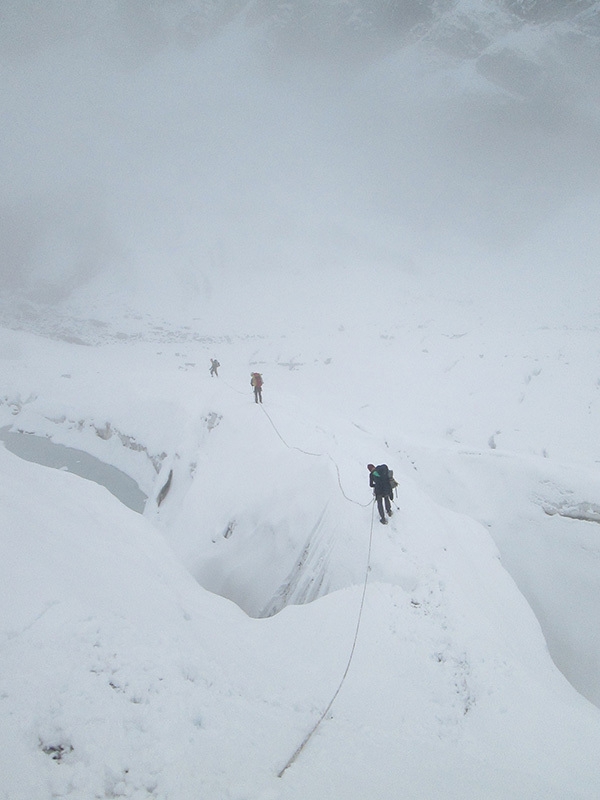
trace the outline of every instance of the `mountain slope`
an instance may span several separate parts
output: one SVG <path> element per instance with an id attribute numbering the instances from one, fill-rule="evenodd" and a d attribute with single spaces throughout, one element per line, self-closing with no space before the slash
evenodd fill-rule
<path id="1" fill-rule="evenodd" d="M 3 661 L 3 789 L 9 798 L 114 796 L 188 798 L 202 792 L 217 796 L 358 797 L 369 791 L 385 796 L 428 797 L 443 784 L 446 797 L 513 797 L 518 785 L 522 796 L 595 797 L 600 777 L 595 757 L 600 739 L 599 712 L 576 695 L 550 662 L 536 620 L 500 564 L 484 528 L 438 507 L 408 484 L 403 491 L 403 510 L 387 530 L 375 530 L 372 565 L 356 650 L 347 679 L 329 718 L 282 779 L 276 777 L 334 692 L 349 655 L 361 601 L 361 588 L 351 586 L 307 605 L 290 607 L 268 620 L 250 620 L 228 602 L 209 595 L 191 580 L 150 525 L 96 486 L 1 455 L 3 476 Z M 268 546 L 257 537 L 253 546 L 269 559 Z M 34 506 L 28 498 L 32 482 L 39 486 Z M 363 520 L 366 551 L 369 512 Z"/>
<path id="2" fill-rule="evenodd" d="M 147 795 L 178 800 L 202 793 L 220 797 L 364 797 L 365 793 L 422 799 L 442 790 L 449 798 L 514 797 L 594 798 L 598 789 L 599 711 L 575 692 L 551 661 L 537 619 L 501 562 L 489 532 L 515 547 L 513 557 L 523 556 L 533 528 L 519 527 L 534 508 L 532 523 L 592 524 L 546 514 L 540 504 L 571 497 L 581 508 L 594 484 L 591 470 L 561 467 L 558 461 L 472 446 L 403 435 L 398 416 L 390 423 L 389 402 L 410 370 L 395 374 L 395 392 L 374 396 L 371 385 L 357 385 L 350 364 L 391 363 L 410 352 L 410 336 L 399 346 L 358 326 L 328 339 L 294 336 L 219 342 L 220 378 L 207 374 L 216 343 L 183 339 L 172 329 L 173 342 L 130 340 L 89 347 L 5 331 L 0 352 L 11 367 L 1 419 L 100 454 L 135 475 L 151 496 L 144 519 L 122 507 L 106 491 L 75 478 L 24 463 L 1 450 L 3 537 L 3 685 L 3 771 L 8 797 Z M 387 459 L 400 481 L 397 510 L 386 528 L 373 521 L 365 463 Z M 331 700 L 352 654 L 365 577 L 368 581 L 352 663 L 331 713 L 283 778 L 276 777 Z M 258 367 L 266 377 L 263 408 L 252 402 L 248 372 Z M 449 353 L 430 340 L 440 390 L 455 391 L 441 380 Z M 534 548 L 538 572 L 552 563 L 549 549 Z M 549 481 L 546 494 L 530 507 L 529 491 Z M 202 588 L 198 582 L 240 604 L 253 618 Z M 154 502 L 172 469 L 171 488 L 158 508 Z M 579 563 L 569 553 L 566 574 L 575 576 Z M 574 528 L 555 532 L 565 545 Z M 540 581 L 541 597 L 556 590 Z M 403 426 L 419 422 L 404 415 Z"/>

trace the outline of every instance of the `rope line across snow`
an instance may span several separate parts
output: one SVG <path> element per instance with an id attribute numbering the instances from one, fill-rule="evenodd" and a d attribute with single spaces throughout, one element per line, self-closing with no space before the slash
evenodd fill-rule
<path id="1" fill-rule="evenodd" d="M 342 484 L 340 471 L 338 465 L 332 456 L 328 453 L 317 453 L 304 450 L 296 446 L 288 444 L 288 443 L 281 434 L 271 417 L 261 404 L 261 409 L 266 416 L 277 435 L 284 445 L 289 449 L 295 450 L 309 456 L 318 457 L 328 457 L 336 469 L 338 485 L 343 496 L 348 501 L 365 508 L 371 505 L 372 501 L 367 502 L 369 503 L 361 503 L 349 497 L 345 492 Z"/>
<path id="2" fill-rule="evenodd" d="M 328 457 L 336 469 L 338 485 L 343 496 L 347 501 L 365 508 L 371 505 L 372 500 L 367 503 L 361 503 L 348 496 L 345 492 L 342 484 L 339 466 L 332 456 L 328 453 L 319 453 L 311 452 L 290 444 L 285 440 L 272 419 L 261 403 L 260 408 L 266 416 L 278 437 L 287 448 L 297 451 L 309 456 L 316 457 Z M 226 380 L 221 379 L 222 383 L 232 390 L 241 395 L 245 395 L 246 393 L 229 384 Z"/>
<path id="3" fill-rule="evenodd" d="M 220 382 L 224 384 L 229 388 L 238 394 L 246 396 L 248 392 L 242 391 L 240 390 L 230 384 L 222 378 L 219 378 Z"/>
<path id="4" fill-rule="evenodd" d="M 339 488 L 344 498 L 348 501 L 365 508 L 372 505 L 367 561 L 358 616 L 352 646 L 344 672 L 336 689 L 327 706 L 308 733 L 281 770 L 277 773 L 277 777 L 281 778 L 289 767 L 294 763 L 330 711 L 336 699 L 339 694 L 347 676 L 352 662 L 358 638 L 364 606 L 369 573 L 371 566 L 371 559 L 375 502 L 374 499 L 367 503 L 361 503 L 349 497 L 344 491 L 339 468 L 336 462 L 329 453 L 317 453 L 305 450 L 299 447 L 291 445 L 285 440 L 269 414 L 261 404 L 261 409 L 266 416 L 278 437 L 286 448 L 297 451 L 312 457 L 326 457 L 330 459 L 336 469 Z M 226 384 L 235 391 L 241 394 L 237 389 Z"/>
<path id="5" fill-rule="evenodd" d="M 343 685 L 349 671 L 356 647 L 364 605 L 370 565 L 373 534 L 374 508 L 374 503 L 371 518 L 367 564 L 364 581 L 359 612 L 352 646 L 346 667 L 339 684 L 329 703 L 319 718 L 289 759 L 283 768 L 278 772 L 277 776 L 281 778 L 285 772 L 295 761 L 309 741 L 329 712 Z"/>
<path id="6" fill-rule="evenodd" d="M 374 513 L 375 505 L 373 500 L 367 504 L 363 504 L 348 497 L 344 491 L 338 466 L 329 453 L 313 453 L 298 447 L 289 445 L 282 436 L 269 414 L 262 405 L 260 406 L 279 438 L 288 449 L 293 449 L 310 456 L 320 457 L 327 456 L 335 466 L 337 474 L 339 487 L 345 499 L 358 505 L 365 507 L 372 506 L 367 562 L 359 611 L 352 646 L 344 672 L 338 685 L 330 701 L 325 709 L 282 769 L 276 774 L 280 779 L 285 772 L 295 761 L 330 711 L 343 685 L 350 668 L 353 658 L 358 638 L 364 605 L 371 559 Z"/>
<path id="7" fill-rule="evenodd" d="M 323 453 L 316 453 L 304 450 L 296 446 L 290 445 L 287 443 L 277 428 L 271 417 L 261 404 L 260 405 L 261 409 L 266 416 L 275 431 L 277 435 L 286 447 L 290 449 L 296 450 L 304 454 L 311 456 L 320 457 L 324 455 Z"/>

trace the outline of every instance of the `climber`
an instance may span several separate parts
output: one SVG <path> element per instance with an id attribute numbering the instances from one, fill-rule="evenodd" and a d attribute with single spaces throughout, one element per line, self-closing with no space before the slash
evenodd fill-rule
<path id="1" fill-rule="evenodd" d="M 393 489 L 398 485 L 393 476 L 393 472 L 384 464 L 377 466 L 368 463 L 367 467 L 370 473 L 369 484 L 373 489 L 373 493 L 375 497 L 380 518 L 381 524 L 387 524 L 386 511 L 388 516 L 392 516 L 393 512 L 391 506 L 391 502 L 393 498 Z"/>
<path id="2" fill-rule="evenodd" d="M 250 383 L 253 388 L 256 403 L 262 403 L 262 391 L 263 379 L 261 374 L 257 372 L 253 372 L 251 375 L 251 379 Z"/>

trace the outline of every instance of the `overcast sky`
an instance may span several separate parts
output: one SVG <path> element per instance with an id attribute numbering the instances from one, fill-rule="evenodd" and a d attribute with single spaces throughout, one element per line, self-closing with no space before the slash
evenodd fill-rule
<path id="1" fill-rule="evenodd" d="M 488 37 L 477 53 L 469 35 L 457 34 L 445 17 L 427 18 L 428 36 L 407 35 L 412 18 L 393 18 L 393 30 L 363 11 L 355 25 L 335 26 L 332 17 L 308 4 L 307 15 L 272 16 L 281 3 L 218 3 L 210 16 L 199 12 L 212 4 L 181 0 L 166 2 L 2 2 L 2 110 L 0 206 L 1 274 L 4 286 L 45 301 L 60 301 L 88 280 L 106 274 L 125 284 L 149 275 L 207 293 L 221 274 L 301 274 L 314 268 L 357 267 L 404 271 L 451 269 L 476 258 L 498 268 L 532 260 L 551 269 L 568 260 L 572 269 L 591 270 L 599 250 L 597 228 L 600 128 L 598 63 L 588 38 L 558 38 L 552 27 L 507 30 L 502 14 L 486 30 L 476 16 L 470 22 Z"/>

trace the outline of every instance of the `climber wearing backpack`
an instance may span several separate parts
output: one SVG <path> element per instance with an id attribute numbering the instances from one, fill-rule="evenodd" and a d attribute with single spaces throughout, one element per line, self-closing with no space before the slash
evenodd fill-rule
<path id="1" fill-rule="evenodd" d="M 212 357 L 211 362 L 210 373 L 211 377 L 216 376 L 218 377 L 218 368 L 221 366 L 218 360 Z"/>
<path id="2" fill-rule="evenodd" d="M 253 372 L 251 375 L 251 379 L 250 383 L 253 388 L 256 403 L 262 403 L 262 391 L 263 379 L 261 374 L 257 372 Z"/>
<path id="3" fill-rule="evenodd" d="M 387 524 L 385 513 L 386 511 L 388 516 L 392 516 L 391 500 L 393 499 L 393 490 L 398 485 L 393 476 L 393 472 L 384 464 L 377 466 L 368 463 L 367 467 L 370 473 L 369 484 L 373 489 L 373 493 L 375 497 L 380 518 L 381 524 Z"/>

